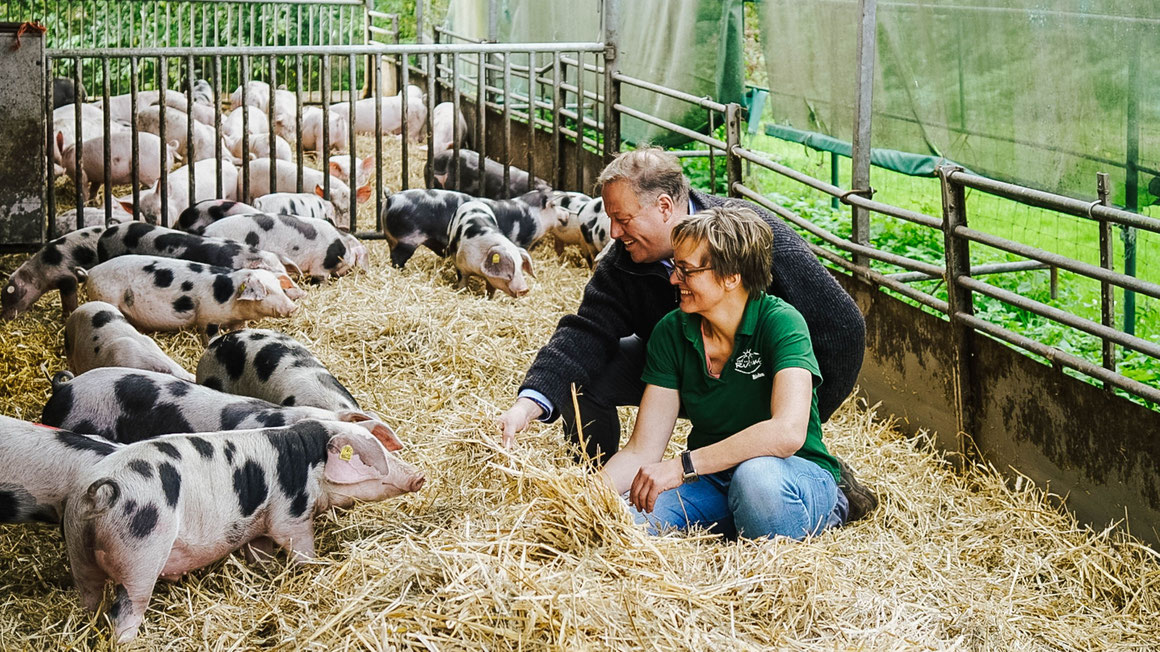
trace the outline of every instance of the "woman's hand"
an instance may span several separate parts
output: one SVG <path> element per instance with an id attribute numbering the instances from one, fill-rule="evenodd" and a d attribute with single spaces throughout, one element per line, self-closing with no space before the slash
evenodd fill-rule
<path id="1" fill-rule="evenodd" d="M 662 492 L 677 487 L 683 483 L 683 470 L 679 459 L 675 458 L 654 463 L 642 465 L 634 478 L 629 497 L 629 502 L 640 511 L 648 513 L 653 510 L 657 497 Z"/>

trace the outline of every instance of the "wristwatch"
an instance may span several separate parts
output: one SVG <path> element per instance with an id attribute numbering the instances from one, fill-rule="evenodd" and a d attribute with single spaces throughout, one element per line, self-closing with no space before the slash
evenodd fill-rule
<path id="1" fill-rule="evenodd" d="M 687 483 L 698 480 L 699 476 L 695 469 L 691 459 L 691 451 L 686 450 L 681 453 L 680 457 L 683 471 L 683 483 Z"/>

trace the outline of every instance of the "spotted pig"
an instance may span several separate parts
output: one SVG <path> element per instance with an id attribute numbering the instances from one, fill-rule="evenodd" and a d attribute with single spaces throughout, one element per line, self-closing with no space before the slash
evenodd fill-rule
<path id="1" fill-rule="evenodd" d="M 78 473 L 92 466 L 122 446 L 97 437 L 48 427 L 0 415 L 0 523 L 11 523 L 35 521 L 53 523 L 60 521 L 62 502 Z"/>
<path id="2" fill-rule="evenodd" d="M 51 241 L 13 272 L 0 294 L 0 321 L 10 320 L 31 307 L 39 298 L 52 289 L 59 289 L 63 316 L 65 320 L 77 306 L 78 269 L 88 269 L 98 263 L 97 241 L 105 226 L 94 226 L 74 231 Z"/>
<path id="3" fill-rule="evenodd" d="M 307 421 L 285 428 L 170 436 L 125 447 L 89 468 L 66 499 L 64 527 L 73 577 L 85 608 L 96 612 L 108 581 L 114 583 L 113 601 L 108 610 L 116 640 L 121 644 L 136 637 L 157 578 L 172 579 L 216 561 L 257 537 L 268 537 L 299 561 L 314 558 L 313 515 L 332 507 L 349 507 L 357 501 L 379 501 L 420 489 L 425 479 L 419 471 L 392 454 L 403 446 L 392 432 L 370 432 L 357 425 L 332 422 Z"/>
<path id="4" fill-rule="evenodd" d="M 466 287 L 469 277 L 476 275 L 485 279 L 488 298 L 492 297 L 496 288 L 513 297 L 524 296 L 529 290 L 524 273 L 534 277 L 531 259 L 527 251 L 516 245 L 502 233 L 489 205 L 482 201 L 471 201 L 462 205 L 457 211 L 448 228 L 448 253 L 454 256 L 459 280 L 457 290 Z"/>
<path id="5" fill-rule="evenodd" d="M 78 374 L 100 367 L 124 367 L 165 373 L 184 380 L 193 381 L 195 377 L 164 353 L 153 339 L 140 333 L 130 324 L 116 307 L 106 302 L 91 301 L 81 305 L 67 320 L 64 334 L 66 354 L 71 372 Z"/>
<path id="6" fill-rule="evenodd" d="M 358 403 L 350 393 L 305 346 L 290 336 L 275 331 L 263 329 L 244 329 L 220 336 L 211 342 L 197 365 L 197 382 L 216 390 L 262 399 L 276 404 L 290 406 L 311 406 L 334 411 L 360 410 Z"/>
<path id="7" fill-rule="evenodd" d="M 353 236 L 341 232 L 332 224 L 324 220 L 287 215 L 274 215 L 256 213 L 228 217 L 205 228 L 205 235 L 232 239 L 281 255 L 294 262 L 303 273 L 318 281 L 347 274 L 354 266 L 365 262 L 366 250 Z"/>
<path id="8" fill-rule="evenodd" d="M 253 269 L 238 270 L 155 256 L 125 255 L 103 262 L 87 272 L 86 290 L 90 299 L 110 303 L 118 307 L 132 325 L 143 331 L 173 331 L 196 326 L 206 341 L 209 334 L 215 334 L 219 327 L 231 327 L 249 320 L 267 317 L 288 317 L 298 306 L 287 296 L 278 278 L 268 271 Z"/>
<path id="9" fill-rule="evenodd" d="M 208 225 L 216 221 L 232 215 L 250 213 L 261 210 L 252 205 L 227 199 L 206 199 L 198 202 L 182 211 L 175 226 L 177 229 L 195 234 L 200 235 Z"/>
<path id="10" fill-rule="evenodd" d="M 380 421 L 368 413 L 350 410 L 334 411 L 302 405 L 284 406 L 254 398 L 228 394 L 165 374 L 141 370 L 111 367 L 102 367 L 74 376 L 67 372 L 60 372 L 54 377 L 52 395 L 42 410 L 41 421 L 47 425 L 99 436 L 122 443 L 131 443 L 165 434 L 188 432 L 206 432 L 290 425 L 306 418 L 353 422 Z"/>
<path id="11" fill-rule="evenodd" d="M 468 149 L 459 149 L 459 159 L 455 159 L 455 149 L 447 149 L 436 152 L 432 160 L 433 187 L 464 192 L 474 196 L 491 199 L 514 198 L 536 189 L 548 187 L 547 181 L 537 177 L 532 178 L 527 171 L 509 165 L 508 174 L 508 183 L 504 185 L 504 167 L 502 163 L 485 157 L 482 191 L 480 182 L 479 165 L 480 156 L 478 152 Z"/>

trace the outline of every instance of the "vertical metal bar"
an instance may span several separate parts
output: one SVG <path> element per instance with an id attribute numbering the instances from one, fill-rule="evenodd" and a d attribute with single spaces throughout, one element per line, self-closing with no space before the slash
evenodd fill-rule
<path id="1" fill-rule="evenodd" d="M 498 17 L 497 0 L 488 0 L 488 42 L 495 43 L 498 39 Z"/>
<path id="2" fill-rule="evenodd" d="M 186 125 L 187 129 L 186 154 L 185 161 L 188 168 L 189 200 L 189 205 L 196 203 L 196 181 L 195 172 L 196 150 L 194 142 L 193 95 L 193 88 L 195 79 L 194 64 L 194 58 L 189 54 L 186 58 L 187 78 L 187 98 Z M 190 34 L 192 35 L 192 22 Z"/>
<path id="3" fill-rule="evenodd" d="M 527 77 L 528 81 L 527 98 L 528 143 L 527 148 L 527 171 L 529 175 L 529 185 L 535 185 L 534 180 L 536 172 L 535 160 L 536 142 L 536 110 L 535 105 L 538 95 L 535 91 L 536 85 L 536 64 L 534 52 L 528 52 L 528 68 Z"/>
<path id="4" fill-rule="evenodd" d="M 829 157 L 830 159 L 830 181 L 833 186 L 840 187 L 840 174 L 839 159 L 836 153 L 831 152 Z M 837 196 L 831 198 L 831 206 L 832 210 L 839 210 L 840 206 L 840 200 Z"/>
<path id="5" fill-rule="evenodd" d="M 216 197 L 225 198 L 223 176 L 221 161 L 223 160 L 222 145 L 221 97 L 222 77 L 221 55 L 213 55 L 213 80 L 214 116 L 214 158 L 217 163 L 215 176 L 216 180 Z M 236 195 L 236 187 L 231 191 Z"/>
<path id="6" fill-rule="evenodd" d="M 424 41 L 424 0 L 416 0 L 415 3 L 416 27 L 416 42 L 421 43 Z"/>
<path id="7" fill-rule="evenodd" d="M 503 122 L 504 128 L 503 151 L 503 195 L 505 199 L 510 198 L 510 171 L 511 149 L 511 109 L 510 104 L 512 96 L 511 89 L 511 53 L 505 53 L 503 57 L 504 62 L 503 79 Z"/>
<path id="8" fill-rule="evenodd" d="M 302 142 L 302 116 L 303 98 L 302 55 L 298 53 L 295 57 L 296 91 L 296 133 L 298 137 L 296 141 L 296 193 L 303 193 L 304 148 Z M 328 125 L 324 123 L 322 128 L 327 129 Z M 316 142 L 315 148 L 320 144 Z"/>
<path id="9" fill-rule="evenodd" d="M 717 193 L 716 178 L 716 168 L 715 164 L 716 160 L 714 149 L 711 145 L 708 148 L 708 156 L 710 188 L 712 193 Z M 707 109 L 708 125 L 709 133 L 714 135 L 715 131 L 714 116 L 712 109 Z"/>
<path id="10" fill-rule="evenodd" d="M 330 154 L 329 125 L 330 99 L 331 83 L 329 57 L 323 54 L 320 58 L 320 71 L 322 78 L 321 96 L 323 113 L 322 148 L 319 154 L 319 160 L 326 160 Z M 330 174 L 323 174 L 323 198 L 330 200 Z M 348 132 L 353 135 L 354 127 L 355 108 L 353 103 L 348 104 L 349 109 Z M 317 189 L 311 188 L 310 193 Z"/>
<path id="11" fill-rule="evenodd" d="M 464 190 L 463 183 L 461 153 L 459 144 L 461 136 L 458 119 L 453 119 L 453 160 L 455 164 L 455 179 L 459 190 Z M 453 52 L 451 60 L 451 79 L 452 101 L 454 109 L 458 111 L 461 105 L 458 80 L 458 65 L 459 55 Z M 478 195 L 484 196 L 482 183 L 484 179 L 482 172 L 484 168 L 484 161 L 479 160 L 479 176 L 480 185 Z"/>
<path id="12" fill-rule="evenodd" d="M 1100 266 L 1109 271 L 1114 269 L 1114 252 L 1112 223 L 1102 219 L 1099 222 Z M 1101 324 L 1111 328 L 1115 328 L 1114 287 L 1107 280 L 1101 280 Z M 1115 345 L 1106 338 L 1102 338 L 1102 363 L 1104 368 L 1115 371 L 1116 367 L 1115 350 Z M 1097 191 L 1100 205 L 1108 205 L 1110 189 L 1109 177 L 1107 173 L 1099 172 L 1097 176 Z M 1111 391 L 1112 386 L 1105 383 L 1105 388 Z"/>
<path id="13" fill-rule="evenodd" d="M 855 81 L 855 115 L 852 148 L 852 165 L 851 190 L 862 191 L 869 197 L 870 179 L 870 168 L 873 79 L 876 54 L 876 0 L 859 0 L 859 30 L 857 40 L 857 75 Z M 862 207 L 854 206 L 852 212 L 852 241 L 865 246 L 869 245 L 870 212 Z M 870 266 L 870 259 L 862 254 L 855 254 L 853 259 L 856 265 Z"/>
<path id="14" fill-rule="evenodd" d="M 735 152 L 741 145 L 741 106 L 736 103 L 728 103 L 726 107 L 725 125 L 726 129 L 726 167 L 728 187 L 728 196 L 733 197 L 742 197 L 736 186 L 742 183 L 742 158 Z"/>
<path id="15" fill-rule="evenodd" d="M 81 178 L 84 139 L 81 106 L 81 102 L 74 102 L 74 109 L 74 159 L 75 169 L 74 180 L 74 189 L 75 205 L 78 211 L 83 211 L 84 202 L 82 189 L 83 185 Z M 73 60 L 74 66 L 73 73 L 75 88 L 79 89 L 81 85 L 83 72 L 80 58 L 75 56 Z M 108 107 L 106 103 L 104 114 L 108 116 Z"/>
<path id="16" fill-rule="evenodd" d="M 577 116 L 576 125 L 576 143 L 575 152 L 576 174 L 576 191 L 585 192 L 584 175 L 585 166 L 584 161 L 585 108 L 584 87 L 584 79 L 585 75 L 584 60 L 585 53 L 579 50 L 575 53 L 577 57 L 576 78 L 577 96 L 576 112 Z"/>
<path id="17" fill-rule="evenodd" d="M 401 124 L 401 187 L 403 191 L 409 189 L 409 146 L 411 125 L 409 120 L 410 94 L 409 68 L 410 66 L 409 55 L 401 55 L 401 79 L 402 93 L 400 94 Z M 381 139 L 381 131 L 376 134 L 376 139 Z"/>
<path id="18" fill-rule="evenodd" d="M 604 116 L 604 149 L 603 154 L 606 164 L 618 155 L 620 146 L 620 116 L 615 107 L 620 101 L 620 82 L 615 78 L 618 70 L 619 19 L 619 8 L 620 0 L 604 0 L 603 6 L 604 40 L 605 47 L 604 56 L 604 79 L 605 93 Z"/>
<path id="19" fill-rule="evenodd" d="M 357 162 L 355 130 L 351 127 L 348 131 L 349 145 L 349 176 L 348 180 L 350 220 L 349 228 L 351 233 L 357 233 L 357 215 L 358 211 L 357 196 L 357 173 L 358 167 Z M 349 106 L 354 107 L 356 99 L 352 86 L 356 78 L 356 69 L 357 57 L 352 54 L 347 56 L 348 62 L 348 98 Z M 329 167 L 325 156 L 321 162 L 325 176 L 329 177 Z M 403 150 L 404 154 L 403 168 L 405 177 L 405 165 L 406 141 L 404 136 Z M 376 140 L 381 138 L 381 133 L 375 133 Z"/>
<path id="20" fill-rule="evenodd" d="M 111 175 L 112 171 L 111 132 L 111 115 L 106 109 L 103 113 L 103 163 L 104 201 L 106 224 L 110 221 L 110 217 L 112 213 L 112 180 Z M 109 67 L 109 58 L 101 58 L 102 72 L 102 98 L 104 107 L 108 107 L 110 100 Z M 78 227 L 83 224 L 82 214 L 83 208 L 78 213 Z M 76 100 L 79 104 L 79 89 L 77 89 Z M 131 115 L 131 121 L 136 122 L 136 115 Z M 136 183 L 137 177 L 133 177 Z"/>
<path id="21" fill-rule="evenodd" d="M 168 155 L 167 126 L 166 109 L 167 111 L 166 95 L 168 87 L 168 60 L 166 56 L 161 56 L 158 63 L 159 85 L 159 133 L 161 141 L 160 146 L 161 162 L 160 166 L 159 187 L 161 205 L 160 226 L 169 227 L 168 212 L 168 171 L 167 167 Z M 136 116 L 132 116 L 135 123 Z"/>
<path id="22" fill-rule="evenodd" d="M 946 284 L 948 295 L 949 317 L 954 334 L 952 346 L 955 363 L 953 377 L 956 411 L 955 451 L 965 456 L 968 452 L 966 446 L 966 438 L 975 433 L 974 422 L 974 396 L 971 370 L 972 344 L 973 330 L 961 322 L 960 315 L 973 315 L 972 292 L 959 283 L 959 277 L 970 277 L 970 253 L 969 240 L 955 235 L 955 228 L 967 225 L 964 186 L 953 182 L 950 175 L 963 169 L 957 166 L 945 165 L 938 169 L 942 191 L 943 226 L 946 267 Z"/>
<path id="23" fill-rule="evenodd" d="M 277 84 L 276 73 L 276 56 L 269 56 L 268 60 L 269 88 L 268 104 L 267 108 L 269 157 L 269 184 L 268 191 L 272 193 L 277 192 L 277 154 L 275 127 L 275 97 Z"/>
<path id="24" fill-rule="evenodd" d="M 138 57 L 132 56 L 130 60 L 130 101 L 131 115 L 137 115 L 138 99 Z M 140 158 L 137 125 L 135 120 L 131 120 L 130 126 L 131 134 L 131 170 L 135 178 L 139 175 Z M 134 220 L 141 220 L 140 203 L 140 184 L 135 182 L 132 186 L 133 208 Z"/>
<path id="25" fill-rule="evenodd" d="M 561 124 L 560 120 L 561 98 L 561 69 L 560 52 L 557 50 L 552 53 L 553 68 L 552 109 L 552 144 L 551 149 L 553 158 L 551 183 L 553 187 L 560 188 L 563 175 L 562 170 L 561 142 L 562 136 L 560 132 Z"/>
<path id="26" fill-rule="evenodd" d="M 61 235 L 57 232 L 55 218 L 57 213 L 55 195 L 56 174 L 55 169 L 55 138 L 54 112 L 52 96 L 52 89 L 56 60 L 46 57 L 45 91 L 42 109 L 46 116 L 45 125 L 46 151 L 44 186 L 46 190 L 45 200 L 47 209 L 44 215 L 45 220 L 40 232 L 42 237 L 47 234 L 49 240 Z M 83 215 L 78 210 L 78 222 Z"/>
<path id="27" fill-rule="evenodd" d="M 374 100 L 376 118 L 375 131 L 375 209 L 376 229 L 380 233 L 384 232 L 385 225 L 381 223 L 383 192 L 382 173 L 383 175 L 382 160 L 381 102 L 382 96 L 379 86 L 381 82 L 383 73 L 383 59 L 381 53 L 373 54 L 374 75 L 376 85 L 372 89 Z"/>
<path id="28" fill-rule="evenodd" d="M 475 142 L 481 163 L 481 179 L 485 168 L 483 164 L 487 157 L 486 120 L 486 74 L 484 53 L 481 51 L 478 55 L 476 111 L 476 119 Z M 453 123 L 458 122 L 457 107 L 452 114 Z M 491 7 L 494 11 L 494 0 Z"/>
<path id="29" fill-rule="evenodd" d="M 430 188 L 434 186 L 433 173 L 433 126 L 430 118 L 433 111 L 433 107 L 436 97 L 436 77 L 438 73 L 435 67 L 435 53 L 430 51 L 425 56 L 428 116 L 427 125 L 427 140 L 428 144 L 425 171 L 425 179 L 427 187 Z M 453 125 L 457 122 L 457 113 L 453 121 Z M 455 127 L 453 126 L 453 136 L 454 132 Z"/>
<path id="30" fill-rule="evenodd" d="M 241 160 L 242 186 L 239 200 L 244 203 L 250 203 L 250 177 L 249 154 L 248 85 L 249 75 L 249 56 L 245 54 L 240 56 L 239 67 L 241 95 L 240 111 L 242 109 L 242 132 L 240 136 L 242 140 Z"/>

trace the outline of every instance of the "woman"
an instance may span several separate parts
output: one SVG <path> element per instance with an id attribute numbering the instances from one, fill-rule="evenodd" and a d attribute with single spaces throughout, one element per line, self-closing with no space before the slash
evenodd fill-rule
<path id="1" fill-rule="evenodd" d="M 823 444 L 815 388 L 822 381 L 803 317 L 791 305 L 764 292 L 771 280 L 772 233 L 767 225 L 750 209 L 728 206 L 699 213 L 680 221 L 673 229 L 674 258 L 670 281 L 680 292 L 680 308 L 662 318 L 652 333 L 642 380 L 647 384 L 631 439 L 602 469 L 607 482 L 628 499 L 653 532 L 701 526 L 726 535 L 753 538 L 779 535 L 799 539 L 843 523 L 849 506 L 838 486 L 840 466 Z M 682 407 L 693 425 L 686 451 L 678 458 L 662 459 Z"/>

